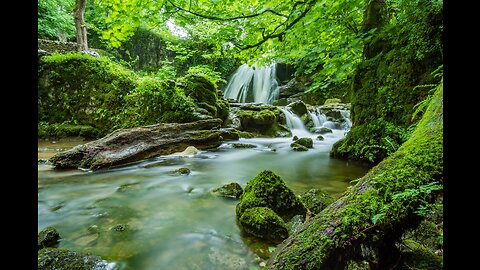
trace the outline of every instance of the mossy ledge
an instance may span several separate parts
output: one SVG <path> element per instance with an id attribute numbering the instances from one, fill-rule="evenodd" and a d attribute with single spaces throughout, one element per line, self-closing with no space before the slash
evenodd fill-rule
<path id="1" fill-rule="evenodd" d="M 417 226 L 422 219 L 417 210 L 433 199 L 434 193 L 431 188 L 434 185 L 443 185 L 443 83 L 440 83 L 426 111 L 412 135 L 398 150 L 374 167 L 345 192 L 341 197 L 322 211 L 283 242 L 269 259 L 267 269 L 345 269 L 348 264 L 357 260 L 368 261 L 376 269 L 390 269 L 399 257 L 394 244 L 407 229 Z M 369 248 L 375 255 L 372 260 L 362 255 L 362 251 Z"/>

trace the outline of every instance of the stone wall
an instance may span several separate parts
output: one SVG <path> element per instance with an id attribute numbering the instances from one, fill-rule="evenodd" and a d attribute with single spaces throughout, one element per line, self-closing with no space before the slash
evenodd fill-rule
<path id="1" fill-rule="evenodd" d="M 63 53 L 75 51 L 79 51 L 77 43 L 73 42 L 63 42 L 59 41 L 42 39 L 38 39 L 38 51 L 42 50 L 48 53 L 52 53 L 56 52 Z"/>

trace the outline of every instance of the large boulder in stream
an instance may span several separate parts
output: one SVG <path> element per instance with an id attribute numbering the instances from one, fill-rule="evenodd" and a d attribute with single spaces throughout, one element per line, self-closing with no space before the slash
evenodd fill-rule
<path id="1" fill-rule="evenodd" d="M 236 207 L 236 214 L 241 230 L 246 233 L 265 240 L 279 243 L 288 236 L 288 231 L 285 223 L 297 215 L 305 216 L 307 210 L 290 188 L 288 188 L 282 178 L 271 171 L 266 170 L 261 172 L 247 183 L 243 193 L 240 197 L 240 201 Z"/>
<path id="2" fill-rule="evenodd" d="M 81 145 L 75 147 L 67 151 L 59 153 L 50 158 L 49 160 L 55 168 L 78 168 L 95 170 L 97 169 L 113 167 L 150 158 L 161 155 L 167 155 L 185 150 L 189 146 L 193 146 L 200 150 L 219 147 L 223 141 L 222 132 L 219 128 L 222 123 L 221 119 L 210 119 L 187 123 L 163 123 L 127 129 L 119 129 L 100 139 Z"/>

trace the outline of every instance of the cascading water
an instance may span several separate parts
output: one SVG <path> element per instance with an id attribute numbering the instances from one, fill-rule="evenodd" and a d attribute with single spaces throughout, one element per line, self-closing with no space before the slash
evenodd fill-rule
<path id="1" fill-rule="evenodd" d="M 317 108 L 313 111 L 309 111 L 309 115 L 313 122 L 315 128 L 319 128 L 322 127 L 323 123 L 324 123 L 328 120 L 327 119 L 326 115 L 321 112 L 320 109 L 321 108 Z"/>
<path id="2" fill-rule="evenodd" d="M 278 99 L 279 92 L 278 88 L 279 84 L 276 75 L 276 65 L 275 63 L 269 66 L 264 66 L 260 67 L 255 64 L 250 67 L 248 64 L 241 65 L 234 74 L 227 85 L 224 91 L 224 97 L 234 99 L 242 103 L 250 102 L 263 103 L 269 104 Z"/>
<path id="3" fill-rule="evenodd" d="M 295 114 L 290 110 L 286 108 L 279 109 L 283 112 L 286 118 L 286 123 L 289 128 L 294 136 L 310 136 L 311 134 L 307 129 L 305 125 L 301 119 Z"/>

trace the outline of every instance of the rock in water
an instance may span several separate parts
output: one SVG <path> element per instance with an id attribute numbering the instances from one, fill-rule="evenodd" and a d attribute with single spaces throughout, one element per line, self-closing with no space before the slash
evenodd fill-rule
<path id="1" fill-rule="evenodd" d="M 102 138 L 73 148 L 67 151 L 59 153 L 50 158 L 49 161 L 56 169 L 61 168 L 78 168 L 94 170 L 104 168 L 114 167 L 150 158 L 161 155 L 168 155 L 173 153 L 182 151 L 189 146 L 193 146 L 199 149 L 207 149 L 219 147 L 223 141 L 222 132 L 219 128 L 222 123 L 222 119 L 210 119 L 187 123 L 164 123 L 127 129 L 120 129 L 113 132 Z"/>
<path id="2" fill-rule="evenodd" d="M 214 194 L 220 196 L 232 198 L 239 198 L 243 192 L 243 190 L 239 183 L 233 182 L 232 183 L 224 185 L 218 188 L 213 189 L 212 192 Z"/>
<path id="3" fill-rule="evenodd" d="M 170 155 L 173 156 L 190 157 L 191 157 L 202 152 L 203 151 L 198 150 L 196 147 L 192 146 L 188 146 L 184 151 L 178 153 L 174 153 Z"/>

